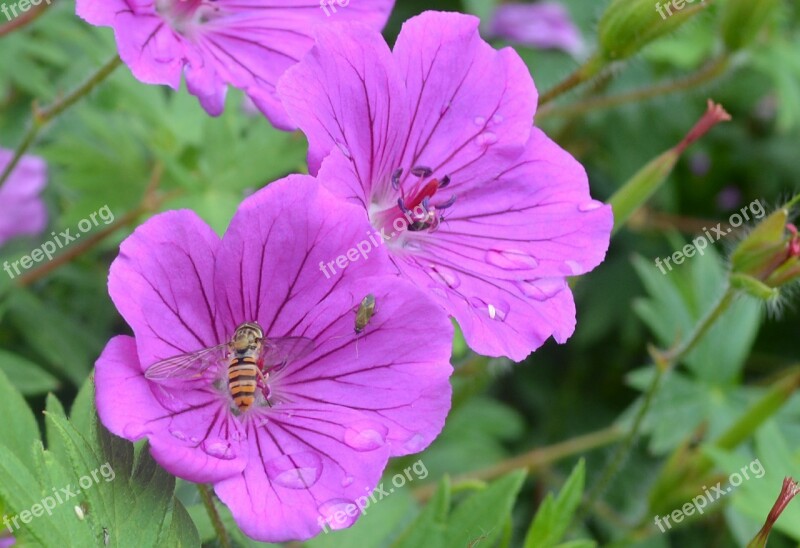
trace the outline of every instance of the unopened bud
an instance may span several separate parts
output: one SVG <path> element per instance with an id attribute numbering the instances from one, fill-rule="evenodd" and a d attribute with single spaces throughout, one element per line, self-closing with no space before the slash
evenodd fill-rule
<path id="1" fill-rule="evenodd" d="M 747 548 L 762 548 L 766 547 L 767 540 L 774 524 L 791 501 L 800 491 L 800 485 L 790 477 L 784 479 L 782 489 L 778 498 L 770 512 L 764 525 L 759 532 L 747 546 Z"/>
<path id="2" fill-rule="evenodd" d="M 757 280 L 769 288 L 777 288 L 800 277 L 800 236 L 796 227 L 788 221 L 789 205 L 778 209 L 762 221 L 737 247 L 731 257 L 732 271 L 733 276 L 742 275 Z"/>
<path id="3" fill-rule="evenodd" d="M 598 28 L 598 36 L 601 55 L 608 60 L 623 60 L 633 55 L 646 45 L 662 36 L 674 31 L 710 4 L 710 0 L 657 0 L 654 5 L 653 0 L 613 0 L 602 16 Z"/>

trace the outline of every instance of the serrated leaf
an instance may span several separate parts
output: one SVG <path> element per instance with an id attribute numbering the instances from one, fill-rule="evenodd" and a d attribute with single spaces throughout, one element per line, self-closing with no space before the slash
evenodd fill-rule
<path id="1" fill-rule="evenodd" d="M 585 463 L 582 458 L 575 467 L 559 493 L 555 498 L 551 492 L 541 505 L 526 536 L 525 543 L 525 548 L 545 548 L 555 546 L 564 536 L 582 499 L 585 481 Z"/>

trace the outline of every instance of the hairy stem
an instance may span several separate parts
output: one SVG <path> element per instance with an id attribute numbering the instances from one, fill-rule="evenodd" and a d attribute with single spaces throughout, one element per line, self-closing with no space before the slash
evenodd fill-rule
<path id="1" fill-rule="evenodd" d="M 600 496 L 612 482 L 622 465 L 627 459 L 634 443 L 638 438 L 641 428 L 664 378 L 669 371 L 683 358 L 689 353 L 733 302 L 736 292 L 731 287 L 726 287 L 724 294 L 705 317 L 700 321 L 689 336 L 668 350 L 663 352 L 651 348 L 651 353 L 656 366 L 656 372 L 645 394 L 643 403 L 637 412 L 632 425 L 629 431 L 617 448 L 595 484 L 587 496 L 580 512 L 580 518 L 585 517 L 591 510 Z"/>
<path id="2" fill-rule="evenodd" d="M 110 75 L 122 62 L 118 55 L 105 64 L 93 75 L 78 87 L 48 107 L 40 109 L 34 104 L 33 115 L 30 125 L 15 153 L 11 161 L 5 168 L 0 176 L 0 188 L 4 184 L 27 150 L 32 146 L 42 129 L 51 121 L 90 92 Z"/>
<path id="3" fill-rule="evenodd" d="M 726 54 L 711 61 L 699 70 L 687 76 L 668 82 L 658 84 L 651 86 L 614 95 L 592 97 L 563 107 L 553 106 L 545 107 L 537 113 L 537 119 L 559 116 L 571 117 L 598 109 L 610 108 L 625 104 L 647 100 L 656 97 L 694 88 L 712 81 L 722 75 L 729 66 L 729 58 Z"/>
<path id="4" fill-rule="evenodd" d="M 223 524 L 220 516 L 214 503 L 213 498 L 208 487 L 203 484 L 198 484 L 197 487 L 204 505 L 217 534 L 220 545 L 224 548 L 231 548 L 232 544 L 229 536 Z"/>

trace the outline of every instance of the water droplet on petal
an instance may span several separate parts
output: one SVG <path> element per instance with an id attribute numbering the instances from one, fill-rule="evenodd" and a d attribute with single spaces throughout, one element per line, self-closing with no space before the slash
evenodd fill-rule
<path id="1" fill-rule="evenodd" d="M 488 303 L 477 297 L 472 297 L 470 300 L 470 304 L 477 310 L 487 315 L 490 319 L 504 322 L 510 310 L 510 305 L 501 300 L 492 303 Z"/>
<path id="2" fill-rule="evenodd" d="M 449 300 L 449 296 L 448 291 L 450 290 L 445 288 L 440 285 L 435 285 L 428 286 L 428 291 L 434 294 L 438 297 L 445 300 Z"/>
<path id="3" fill-rule="evenodd" d="M 411 453 L 415 453 L 421 451 L 425 448 L 426 444 L 425 437 L 421 434 L 417 433 L 404 443 L 404 448 Z"/>
<path id="4" fill-rule="evenodd" d="M 488 146 L 493 144 L 497 142 L 498 138 L 496 134 L 490 131 L 486 131 L 476 136 L 476 143 L 480 146 Z"/>
<path id="5" fill-rule="evenodd" d="M 474 121 L 475 125 L 483 127 L 486 123 L 486 118 L 481 116 L 477 116 L 479 117 L 474 118 Z"/>
<path id="6" fill-rule="evenodd" d="M 352 155 L 349 149 L 345 144 L 338 141 L 335 142 L 337 146 L 347 159 L 352 159 Z"/>
<path id="7" fill-rule="evenodd" d="M 547 300 L 553 297 L 562 291 L 566 286 L 566 281 L 562 278 L 543 278 L 538 280 L 517 282 L 516 284 L 525 296 L 541 301 Z"/>
<path id="8" fill-rule="evenodd" d="M 501 114 L 495 114 L 492 118 L 492 122 L 497 125 L 501 124 L 505 119 Z"/>
<path id="9" fill-rule="evenodd" d="M 178 430 L 170 430 L 170 434 L 179 440 L 184 441 L 186 440 L 186 435 L 182 432 Z"/>
<path id="10" fill-rule="evenodd" d="M 403 248 L 411 252 L 417 252 L 423 250 L 423 245 L 419 241 L 415 240 L 408 240 L 403 244 Z"/>
<path id="11" fill-rule="evenodd" d="M 353 524 L 361 513 L 353 501 L 340 498 L 336 498 L 328 501 L 319 506 L 318 510 L 324 521 L 330 529 L 335 530 L 345 529 Z"/>
<path id="12" fill-rule="evenodd" d="M 578 210 L 582 212 L 587 212 L 595 210 L 599 208 L 603 207 L 603 203 L 596 200 L 592 200 L 579 204 Z"/>
<path id="13" fill-rule="evenodd" d="M 376 422 L 367 421 L 361 421 L 348 427 L 344 435 L 344 440 L 347 445 L 358 451 L 371 451 L 379 448 L 385 445 L 388 432 L 387 426 Z"/>
<path id="14" fill-rule="evenodd" d="M 539 264 L 535 258 L 524 252 L 519 250 L 497 250 L 493 249 L 486 252 L 485 260 L 490 264 L 508 270 L 525 270 L 538 268 Z"/>
<path id="15" fill-rule="evenodd" d="M 209 456 L 223 460 L 231 460 L 236 458 L 230 443 L 224 440 L 218 440 L 206 440 L 202 442 L 201 447 Z"/>
<path id="16" fill-rule="evenodd" d="M 342 480 L 341 485 L 343 487 L 347 487 L 353 483 L 354 481 L 354 477 L 352 476 L 347 476 Z"/>
<path id="17" fill-rule="evenodd" d="M 440 282 L 454 289 L 461 285 L 461 281 L 456 272 L 446 267 L 440 265 L 436 265 L 431 267 L 430 275 L 435 281 Z"/>
<path id="18" fill-rule="evenodd" d="M 311 452 L 299 452 L 278 457 L 266 463 L 267 476 L 277 485 L 291 489 L 306 489 L 314 485 L 322 474 L 322 459 L 318 454 Z"/>

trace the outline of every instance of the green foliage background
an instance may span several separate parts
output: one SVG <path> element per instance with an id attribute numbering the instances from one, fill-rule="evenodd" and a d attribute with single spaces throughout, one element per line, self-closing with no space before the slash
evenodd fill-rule
<path id="1" fill-rule="evenodd" d="M 761 526 L 786 475 L 800 476 L 800 405 L 796 293 L 787 288 L 770 308 L 752 298 L 739 298 L 680 365 L 667 375 L 619 472 L 607 485 L 597 485 L 618 441 L 630 426 L 655 372 L 647 345 L 665 348 L 687 335 L 723 292 L 727 273 L 726 257 L 738 237 L 733 235 L 663 276 L 652 263 L 682 247 L 699 227 L 714 225 L 754 200 L 775 207 L 797 192 L 800 127 L 800 9 L 794 0 L 778 1 L 757 34 L 732 56 L 723 75 L 683 91 L 572 116 L 554 111 L 536 123 L 587 166 L 595 198 L 606 200 L 646 162 L 677 143 L 705 110 L 707 96 L 721 103 L 734 117 L 689 149 L 661 189 L 614 238 L 607 262 L 575 284 L 578 330 L 565 346 L 550 342 L 520 365 L 473 356 L 455 340 L 454 406 L 443 434 L 426 452 L 393 463 L 386 478 L 421 458 L 430 473 L 377 504 L 350 530 L 326 534 L 304 544 L 309 547 L 502 546 L 744 546 Z M 45 197 L 51 217 L 48 233 L 75 227 L 79 220 L 107 204 L 122 224 L 90 249 L 24 287 L 0 274 L 0 508 L 12 516 L 107 461 L 118 475 L 17 533 L 20 546 L 102 546 L 107 535 L 111 546 L 219 544 L 195 486 L 171 478 L 152 461 L 147 450 L 112 437 L 94 422 L 90 376 L 94 362 L 110 336 L 129 332 L 106 295 L 106 276 L 120 241 L 156 211 L 189 206 L 221 234 L 243 196 L 284 175 L 305 170 L 305 141 L 302 135 L 282 133 L 241 109 L 242 94 L 232 90 L 224 116 L 210 119 L 192 96 L 138 83 L 124 66 L 88 97 L 59 117 L 32 150 L 49 161 L 50 177 Z M 44 15 L 26 28 L 0 37 L 0 146 L 15 148 L 28 125 L 31 103 L 50 104 L 116 54 L 111 31 L 88 26 L 74 16 L 74 2 L 57 0 Z M 720 0 L 587 86 L 556 101 L 560 107 L 582 101 L 586 92 L 612 95 L 693 74 L 723 52 L 723 37 L 733 32 L 724 15 L 738 0 Z M 665 515 L 756 458 L 764 464 L 765 477 L 745 482 L 698 519 L 686 520 L 664 535 L 652 525 L 655 514 Z M 518 47 L 541 91 L 552 88 L 578 65 L 568 54 Z M 385 33 L 391 42 L 405 19 L 426 9 L 459 10 L 486 16 L 493 11 L 493 0 L 402 0 Z M 592 50 L 596 41 L 598 22 L 609 1 L 564 0 Z M 800 505 L 794 503 L 779 520 L 769 546 L 796 546 L 800 540 Z M 35 238 L 14 241 L 0 249 L 0 261 L 17 259 L 42 243 Z M 223 519 L 237 546 L 257 545 L 241 535 L 223 509 Z M 691 476 L 689 469 L 701 457 L 709 462 L 702 475 Z M 738 206 L 730 209 L 720 197 L 738 189 Z M 82 520 L 72 507 L 86 505 Z M 654 9 L 650 25 L 662 24 Z"/>

